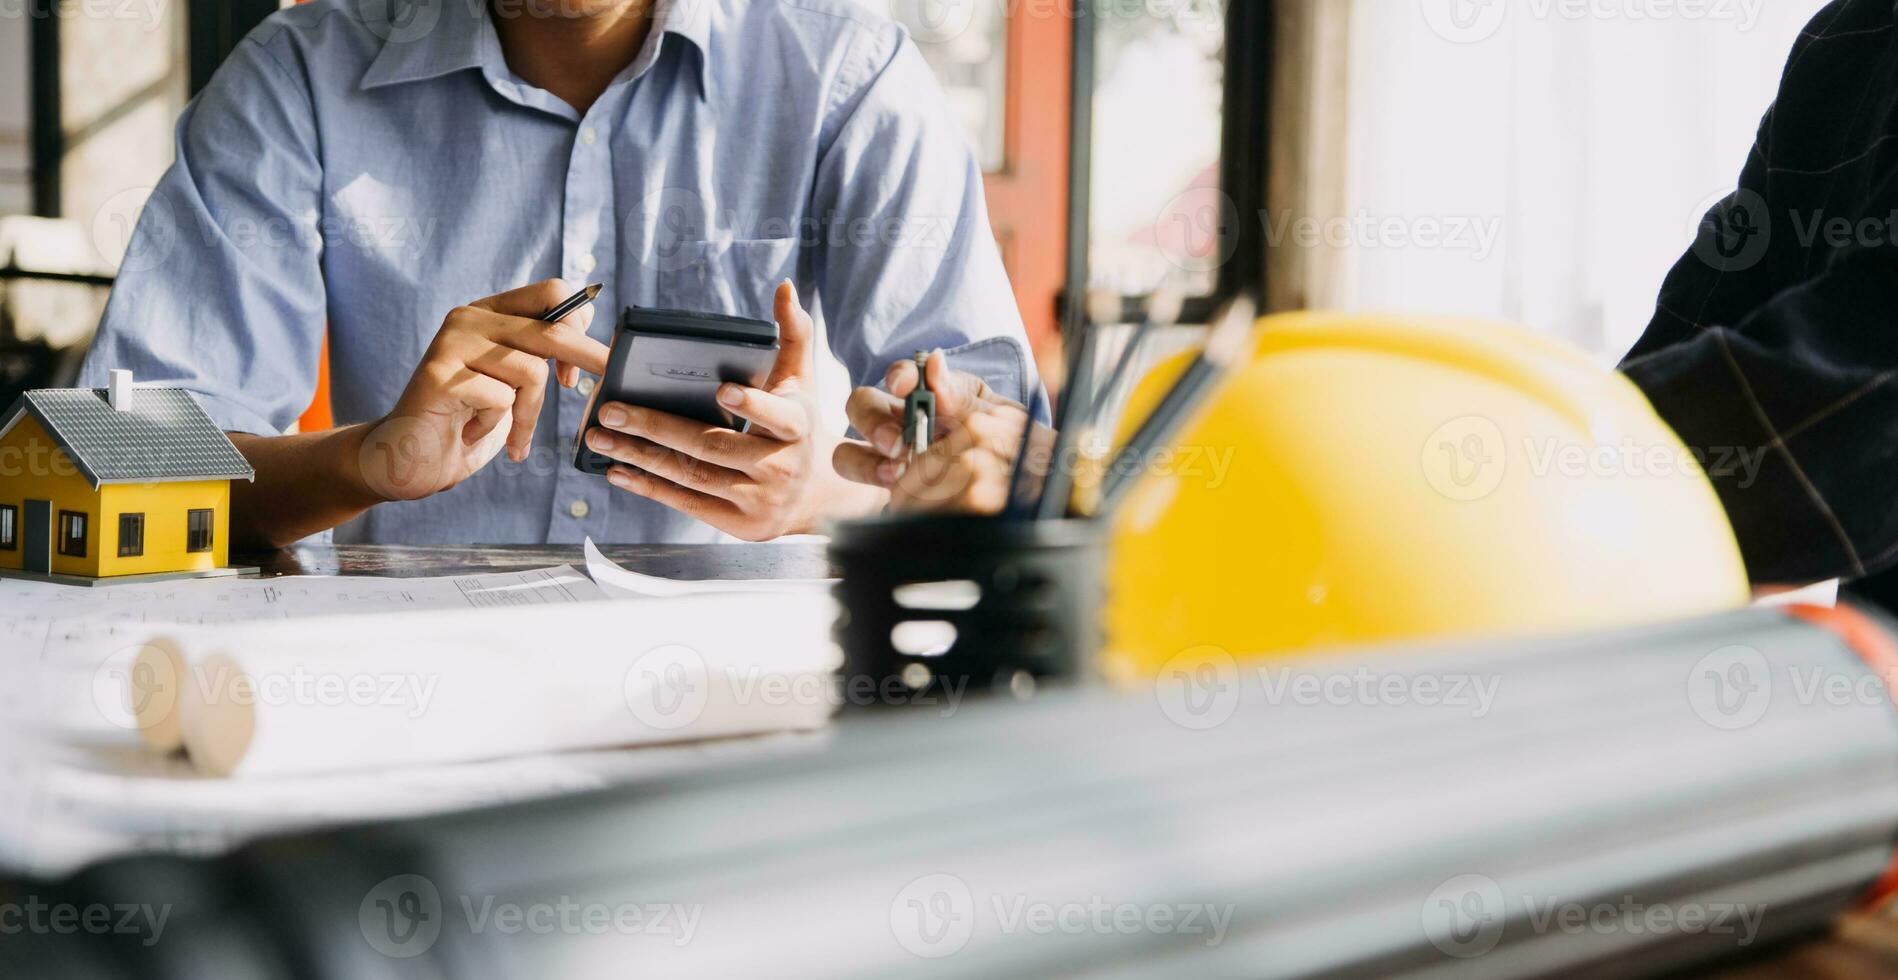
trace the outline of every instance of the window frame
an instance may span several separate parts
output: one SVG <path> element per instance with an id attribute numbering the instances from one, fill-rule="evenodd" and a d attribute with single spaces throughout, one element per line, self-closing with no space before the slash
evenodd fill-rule
<path id="1" fill-rule="evenodd" d="M 60 556 L 82 558 L 88 557 L 89 528 L 89 514 L 82 512 L 60 509 L 56 524 L 58 534 L 57 551 Z M 72 533 L 72 528 L 75 524 L 80 529 L 77 538 Z"/>
<path id="2" fill-rule="evenodd" d="M 1277 18 L 1272 3 L 1233 2 L 1226 5 L 1225 44 L 1219 190 L 1232 204 L 1238 227 L 1223 231 L 1219 248 L 1229 256 L 1218 266 L 1213 293 L 1185 299 L 1178 322 L 1182 324 L 1207 324 L 1234 297 L 1247 293 L 1262 300 L 1266 294 L 1266 238 L 1263 220 L 1268 202 L 1271 91 Z M 1090 284 L 1093 112 L 1097 67 L 1096 15 L 1090 4 L 1076 4 L 1073 17 L 1074 41 L 1070 143 L 1070 189 L 1067 277 L 1060 304 L 1061 334 L 1068 358 L 1066 377 L 1074 376 L 1081 334 L 1090 327 L 1086 300 Z M 1119 323 L 1136 323 L 1142 319 L 1151 295 L 1121 295 Z M 1057 429 L 1064 421 L 1066 397 L 1057 406 Z"/>
<path id="3" fill-rule="evenodd" d="M 217 69 L 243 39 L 281 6 L 278 0 L 190 0 L 186 10 L 186 38 L 190 93 L 194 97 L 207 85 Z"/>
<path id="4" fill-rule="evenodd" d="M 121 558 L 142 557 L 145 552 L 145 514 L 141 512 L 128 512 L 119 514 L 117 556 Z"/>
<path id="5" fill-rule="evenodd" d="M 1209 323 L 1225 303 L 1244 292 L 1263 298 L 1266 286 L 1266 236 L 1260 216 L 1266 212 L 1271 118 L 1271 89 L 1276 20 L 1271 3 L 1229 3 L 1226 9 L 1226 49 L 1223 68 L 1222 126 L 1219 191 L 1232 203 L 1238 226 L 1222 233 L 1221 250 L 1230 254 L 1218 267 L 1213 293 L 1186 298 L 1179 323 Z M 1076 6 L 1071 183 L 1077 194 L 1070 216 L 1068 283 L 1063 295 L 1063 337 L 1071 341 L 1082 330 L 1086 304 L 1069 302 L 1070 297 L 1088 295 L 1091 236 L 1087 213 L 1091 203 L 1092 113 L 1097 63 L 1095 16 L 1084 3 Z M 1150 297 L 1144 294 L 1121 297 L 1121 321 L 1139 322 Z"/>
<path id="6" fill-rule="evenodd" d="M 69 150 L 62 109 L 61 17 L 40 15 L 41 4 L 34 2 L 29 20 L 29 161 L 34 213 L 45 218 L 63 215 L 63 166 Z M 281 6 L 279 0 L 190 0 L 185 9 L 183 65 L 190 95 L 194 97 L 207 85 L 216 70 L 243 39 Z"/>
<path id="7" fill-rule="evenodd" d="M 0 504 L 0 551 L 17 551 L 20 546 L 20 507 L 12 504 Z"/>
<path id="8" fill-rule="evenodd" d="M 34 213 L 43 217 L 58 217 L 61 213 L 61 168 L 66 149 L 61 111 L 61 79 L 59 49 L 59 16 L 29 16 L 29 161 Z"/>
<path id="9" fill-rule="evenodd" d="M 215 547 L 215 534 L 216 510 L 212 508 L 188 509 L 186 524 L 186 553 L 191 554 L 199 554 L 211 552 Z M 205 522 L 203 530 L 203 543 L 199 547 L 197 539 L 198 529 L 196 525 L 199 515 L 203 515 Z"/>

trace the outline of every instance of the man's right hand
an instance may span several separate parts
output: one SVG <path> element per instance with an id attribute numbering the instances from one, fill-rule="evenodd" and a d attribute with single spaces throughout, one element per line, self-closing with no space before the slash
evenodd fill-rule
<path id="1" fill-rule="evenodd" d="M 414 500 L 452 488 L 485 466 L 504 447 L 515 462 L 527 459 L 550 375 L 549 361 L 556 362 L 559 382 L 570 387 L 578 381 L 578 371 L 603 374 L 608 354 L 607 346 L 585 335 L 594 313 L 590 304 L 553 325 L 533 318 L 570 296 L 576 287 L 554 278 L 484 299 L 450 311 L 392 411 L 366 433 L 358 455 L 362 483 L 376 497 L 386 500 Z"/>

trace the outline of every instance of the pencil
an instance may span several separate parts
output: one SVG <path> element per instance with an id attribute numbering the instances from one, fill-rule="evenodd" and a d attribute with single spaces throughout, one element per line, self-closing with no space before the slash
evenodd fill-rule
<path id="1" fill-rule="evenodd" d="M 536 319 L 550 323 L 557 322 L 594 301 L 603 289 L 604 283 L 595 283 L 582 289 L 540 315 Z"/>
<path id="2" fill-rule="evenodd" d="M 537 319 L 551 324 L 557 322 L 594 301 L 603 289 L 604 283 L 597 283 L 587 286 L 543 313 Z M 579 369 L 575 366 L 556 362 L 556 373 L 559 383 L 564 387 L 573 388 L 578 382 Z"/>
<path id="3" fill-rule="evenodd" d="M 1054 442 L 1041 494 L 1030 509 L 1029 518 L 1039 520 L 1056 520 L 1066 513 L 1074 474 L 1072 466 L 1064 462 L 1092 398 L 1093 360 L 1099 329 L 1091 315 L 1084 320 L 1080 337 L 1076 339 L 1075 368 L 1062 395 L 1063 409 L 1057 422 Z"/>
<path id="4" fill-rule="evenodd" d="M 1218 316 L 1200 353 L 1113 459 L 1104 478 L 1099 514 L 1110 515 L 1135 482 L 1147 456 L 1161 445 L 1175 437 L 1211 393 L 1229 368 L 1247 353 L 1257 310 L 1255 300 L 1243 293 L 1232 300 Z"/>
<path id="5" fill-rule="evenodd" d="M 1109 436 L 1103 429 L 1110 423 L 1107 414 L 1114 404 L 1125 380 L 1131 375 L 1149 338 L 1162 328 L 1177 325 L 1185 299 L 1178 290 L 1163 286 L 1148 297 L 1139 323 L 1121 349 L 1116 363 L 1104 380 L 1094 386 L 1093 397 L 1073 441 L 1075 458 L 1068 512 L 1073 517 L 1092 517 L 1099 509 L 1107 459 L 1113 448 Z M 1108 322 L 1108 317 L 1096 313 L 1097 322 Z M 1118 297 L 1113 298 L 1113 307 L 1118 308 Z"/>
<path id="6" fill-rule="evenodd" d="M 1144 306 L 1142 318 L 1121 350 L 1117 363 L 1104 381 L 1096 387 L 1095 397 L 1088 413 L 1088 421 L 1094 425 L 1099 425 L 1114 396 L 1130 374 L 1147 340 L 1160 328 L 1171 327 L 1178 323 L 1184 303 L 1184 297 L 1178 290 L 1162 287 L 1149 296 Z"/>
<path id="7" fill-rule="evenodd" d="M 1057 437 L 1071 416 L 1086 406 L 1088 377 L 1082 370 L 1082 360 L 1089 352 L 1088 335 L 1093 312 L 1083 305 L 1076 326 L 1081 336 L 1062 336 L 1067 343 L 1067 367 L 1061 374 L 1063 389 L 1055 404 L 1053 420 Z M 1008 474 L 1008 504 L 1002 513 L 1003 517 L 1036 518 L 1046 497 L 1046 489 L 1057 464 L 1051 460 L 1042 478 L 1043 495 L 1037 496 L 1029 486 L 1031 471 L 1028 458 L 1034 454 L 1034 415 L 1032 411 L 1026 424 L 1021 427 L 1021 441 L 1015 450 L 1015 464 Z"/>
<path id="8" fill-rule="evenodd" d="M 1121 298 L 1111 291 L 1096 289 L 1088 293 L 1082 332 L 1074 352 L 1075 367 L 1062 396 L 1062 411 L 1057 419 L 1052 454 L 1041 497 L 1034 505 L 1032 516 L 1043 521 L 1067 516 L 1081 458 L 1068 461 L 1071 450 L 1093 431 L 1092 418 L 1097 399 L 1096 364 L 1101 326 L 1120 320 Z"/>

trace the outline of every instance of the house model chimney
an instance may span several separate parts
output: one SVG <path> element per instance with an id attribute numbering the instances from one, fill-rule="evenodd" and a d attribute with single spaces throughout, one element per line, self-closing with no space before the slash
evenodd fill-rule
<path id="1" fill-rule="evenodd" d="M 132 411 L 132 393 L 134 386 L 134 379 L 132 370 L 114 369 L 109 372 L 108 389 L 109 402 L 114 411 L 127 412 Z"/>

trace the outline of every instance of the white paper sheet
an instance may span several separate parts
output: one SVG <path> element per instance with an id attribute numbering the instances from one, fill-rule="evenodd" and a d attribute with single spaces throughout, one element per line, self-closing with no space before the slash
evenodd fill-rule
<path id="1" fill-rule="evenodd" d="M 607 595 L 576 568 L 558 566 L 530 571 L 426 578 L 402 578 L 297 576 L 266 579 L 207 579 L 89 588 L 0 579 L 0 727 L 51 732 L 64 736 L 112 741 L 128 739 L 136 726 L 125 695 L 133 663 L 147 639 L 179 627 L 430 609 L 470 609 L 595 601 Z"/>
<path id="2" fill-rule="evenodd" d="M 618 598 L 645 598 L 724 593 L 785 593 L 826 594 L 837 579 L 682 580 L 657 577 L 628 570 L 606 557 L 588 537 L 583 546 L 587 572 L 596 584 L 610 596 Z"/>

